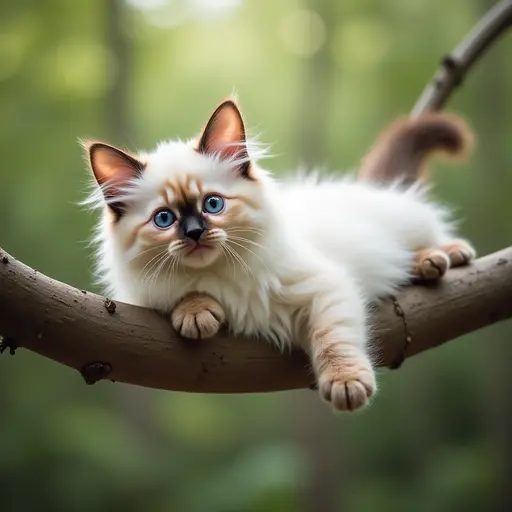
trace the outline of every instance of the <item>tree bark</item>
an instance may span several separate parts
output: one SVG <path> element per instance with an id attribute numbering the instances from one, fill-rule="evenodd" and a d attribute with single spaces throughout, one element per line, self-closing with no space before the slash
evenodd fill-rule
<path id="1" fill-rule="evenodd" d="M 169 320 L 148 309 L 111 301 L 89 292 L 81 291 L 52 279 L 32 269 L 0 250 L 0 331 L 4 337 L 4 344 L 16 344 L 80 371 L 88 383 L 92 383 L 103 378 L 149 387 L 180 391 L 222 393 L 264 392 L 308 387 L 314 382 L 308 359 L 300 350 L 283 355 L 263 341 L 231 337 L 225 332 L 210 340 L 196 341 L 180 339 L 172 329 Z M 383 301 L 373 317 L 382 366 L 398 366 L 402 359 L 416 354 L 464 334 L 512 316 L 512 247 L 477 260 L 467 268 L 453 269 L 435 286 L 409 286 L 394 297 Z"/>

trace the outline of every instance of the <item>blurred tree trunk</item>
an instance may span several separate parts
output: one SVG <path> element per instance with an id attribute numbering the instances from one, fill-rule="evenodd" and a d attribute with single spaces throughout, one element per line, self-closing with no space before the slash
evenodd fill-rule
<path id="1" fill-rule="evenodd" d="M 127 14 L 124 0 L 108 0 L 106 4 L 106 35 L 110 58 L 109 69 L 111 84 L 109 91 L 106 97 L 105 120 L 109 140 L 121 145 L 131 144 L 135 135 L 135 131 L 130 114 L 130 104 L 129 97 L 133 74 L 131 41 L 127 36 L 126 24 Z M 119 412 L 123 415 L 125 422 L 139 435 L 148 439 L 157 434 L 157 429 L 152 420 L 151 413 L 154 391 L 118 383 L 112 392 Z"/>
<path id="2" fill-rule="evenodd" d="M 479 200 L 484 207 L 479 210 L 481 226 L 493 226 L 486 232 L 484 241 L 487 250 L 499 243 L 510 239 L 510 220 L 512 216 L 512 206 L 510 202 L 510 170 L 511 164 L 508 150 L 509 146 L 510 119 L 508 119 L 506 106 L 511 100 L 510 59 L 511 43 L 509 34 L 508 39 L 503 38 L 483 61 L 480 78 L 476 95 L 479 123 L 476 129 L 480 137 L 479 149 L 482 174 L 479 178 L 480 187 Z M 512 346 L 510 342 L 511 323 L 507 322 L 493 328 L 491 332 L 494 339 L 488 346 L 487 365 L 484 383 L 484 404 L 490 435 L 495 444 L 495 449 L 500 461 L 498 473 L 501 477 L 493 493 L 496 498 L 496 510 L 512 511 L 512 456 L 512 406 L 509 389 L 510 375 L 510 362 L 512 358 Z M 479 11 L 484 12 L 495 4 L 495 0 L 479 0 Z"/>
<path id="3" fill-rule="evenodd" d="M 341 423 L 320 400 L 316 392 L 298 392 L 293 411 L 296 440 L 305 454 L 307 459 L 308 479 L 305 485 L 302 503 L 305 511 L 339 512 L 346 509 L 339 500 L 343 500 L 343 473 L 347 463 L 341 455 L 340 445 L 342 437 Z M 322 18 L 325 28 L 325 41 L 316 53 L 306 59 L 303 68 L 303 77 L 299 85 L 300 89 L 297 111 L 299 114 L 297 139 L 298 157 L 309 168 L 322 164 L 325 160 L 325 143 L 331 97 L 331 77 L 334 68 L 330 53 L 330 46 L 335 18 L 334 6 L 330 0 L 309 0 L 304 7 L 315 12 Z"/>
<path id="4" fill-rule="evenodd" d="M 303 68 L 303 77 L 299 85 L 300 89 L 299 102 L 296 110 L 299 114 L 298 123 L 297 144 L 299 156 L 308 167 L 317 166 L 323 163 L 325 158 L 325 147 L 327 123 L 331 98 L 331 76 L 334 68 L 330 52 L 333 29 L 335 25 L 336 12 L 330 0 L 309 0 L 306 4 L 307 8 L 315 12 L 322 18 L 325 29 L 325 39 L 324 43 L 315 54 L 305 60 L 305 64 Z"/>
<path id="5" fill-rule="evenodd" d="M 300 501 L 302 505 L 300 510 L 306 512 L 341 512 L 347 509 L 344 505 L 345 489 L 345 471 L 348 466 L 347 455 L 340 444 L 343 437 L 342 418 L 334 414 L 326 404 L 321 401 L 317 392 L 309 391 L 299 391 L 294 394 L 292 417 L 292 425 L 295 425 L 295 441 L 300 447 L 306 459 L 306 479 L 303 492 Z"/>
<path id="6" fill-rule="evenodd" d="M 134 135 L 130 115 L 130 105 L 129 96 L 132 73 L 132 53 L 131 42 L 128 38 L 125 25 L 126 21 L 126 9 L 124 0 L 107 0 L 107 21 L 106 23 L 107 37 L 110 59 L 108 73 L 110 73 L 111 85 L 105 99 L 106 103 L 106 119 L 109 135 L 114 142 L 131 142 Z"/>

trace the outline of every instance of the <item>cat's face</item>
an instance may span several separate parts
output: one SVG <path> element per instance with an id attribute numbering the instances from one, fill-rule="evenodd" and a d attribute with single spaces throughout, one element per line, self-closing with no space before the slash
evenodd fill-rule
<path id="1" fill-rule="evenodd" d="M 159 146 L 155 152 L 135 157 L 102 143 L 91 144 L 88 148 L 92 171 L 102 189 L 109 213 L 109 234 L 128 259 L 148 268 L 149 272 L 175 266 L 183 266 L 195 269 L 220 264 L 239 264 L 244 252 L 251 252 L 265 230 L 265 216 L 263 210 L 262 183 L 250 163 L 245 140 L 245 132 L 240 113 L 234 102 L 226 101 L 214 112 L 197 144 L 171 142 Z"/>

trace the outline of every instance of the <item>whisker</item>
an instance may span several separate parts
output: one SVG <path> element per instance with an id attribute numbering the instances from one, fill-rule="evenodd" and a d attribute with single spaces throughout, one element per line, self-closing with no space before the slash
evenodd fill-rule
<path id="1" fill-rule="evenodd" d="M 229 254 L 233 262 L 234 267 L 237 264 L 235 263 L 240 263 L 240 260 L 235 258 L 235 256 L 232 249 L 227 245 L 225 244 L 223 244 L 223 248 L 225 249 L 227 254 Z M 246 270 L 242 264 L 243 271 L 244 270 L 247 274 Z"/>
<path id="2" fill-rule="evenodd" d="M 146 272 L 142 281 L 140 285 L 142 287 L 147 287 L 149 296 L 152 288 L 152 287 L 158 276 L 156 272 L 150 271 Z M 152 269 L 156 268 L 163 262 L 167 259 L 168 255 L 164 254 L 159 259 L 153 266 Z"/>
<path id="3" fill-rule="evenodd" d="M 151 286 L 155 284 L 157 279 L 160 274 L 162 270 L 173 256 L 171 254 L 167 254 L 163 259 L 158 265 L 156 269 L 153 274 L 150 285 Z"/>
<path id="4" fill-rule="evenodd" d="M 139 252 L 129 259 L 128 262 L 131 262 L 138 257 L 148 253 L 148 252 L 159 249 L 160 248 L 165 248 L 167 247 L 166 243 L 165 245 L 160 245 L 151 247 L 143 251 Z"/>
<path id="5" fill-rule="evenodd" d="M 157 254 L 153 257 L 147 262 L 139 273 L 136 279 L 137 280 L 140 278 L 146 268 L 150 265 L 152 267 L 148 268 L 148 273 L 153 266 L 153 265 L 150 264 L 154 263 L 156 259 L 157 260 L 159 261 L 162 256 L 165 255 L 166 251 L 167 250 L 163 250 Z"/>
<path id="6" fill-rule="evenodd" d="M 260 235 L 264 235 L 265 233 L 264 231 L 258 228 L 248 227 L 244 228 L 240 227 L 237 227 L 233 228 L 228 228 L 225 230 L 227 234 L 232 233 L 243 233 L 243 232 L 259 234 Z"/>
<path id="7" fill-rule="evenodd" d="M 228 243 L 231 243 L 240 247 L 254 255 L 255 257 L 259 259 L 262 264 L 264 265 L 267 270 L 269 270 L 266 264 L 262 258 L 253 251 L 251 250 L 247 247 L 235 241 L 231 240 L 229 240 Z"/>
<path id="8" fill-rule="evenodd" d="M 165 274 L 165 279 L 166 281 L 171 279 L 173 272 L 174 268 L 176 265 L 177 258 L 175 257 L 173 257 L 170 264 L 167 269 L 166 276 Z"/>
<path id="9" fill-rule="evenodd" d="M 235 260 L 239 262 L 248 275 L 254 275 L 252 271 L 248 265 L 243 259 L 241 255 L 236 252 L 233 248 L 226 244 L 226 249 L 231 253 Z"/>
<path id="10" fill-rule="evenodd" d="M 159 276 L 161 271 L 172 257 L 168 252 L 160 262 L 154 273 L 149 277 L 148 282 L 148 298 L 150 303 L 152 303 L 151 297 L 151 293 L 154 285 L 156 284 L 158 276 Z M 156 305 L 156 303 L 153 304 Z"/>
<path id="11" fill-rule="evenodd" d="M 259 243 L 242 237 L 234 236 L 230 236 L 230 239 L 236 240 L 240 242 L 246 242 L 255 246 L 265 251 L 270 255 L 271 255 L 271 250 Z"/>
<path id="12" fill-rule="evenodd" d="M 221 246 L 220 246 L 223 252 L 226 256 L 226 258 L 229 264 L 231 264 L 233 268 L 233 280 L 235 279 L 236 271 L 235 262 L 232 255 L 227 251 L 227 250 L 223 243 Z"/>

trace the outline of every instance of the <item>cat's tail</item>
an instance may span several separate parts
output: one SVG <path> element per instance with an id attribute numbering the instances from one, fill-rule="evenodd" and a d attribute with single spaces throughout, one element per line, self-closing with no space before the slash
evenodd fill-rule
<path id="1" fill-rule="evenodd" d="M 407 184 L 413 183 L 427 177 L 427 162 L 430 156 L 437 153 L 443 153 L 453 159 L 459 160 L 464 159 L 469 155 L 474 145 L 474 137 L 471 130 L 465 121 L 456 115 L 443 113 L 427 113 L 417 117 L 400 119 L 389 126 L 379 135 L 374 145 L 362 160 L 358 175 L 359 181 L 386 182 L 400 180 Z"/>

